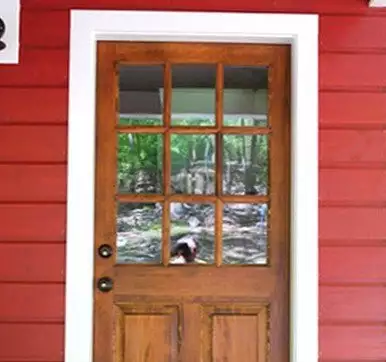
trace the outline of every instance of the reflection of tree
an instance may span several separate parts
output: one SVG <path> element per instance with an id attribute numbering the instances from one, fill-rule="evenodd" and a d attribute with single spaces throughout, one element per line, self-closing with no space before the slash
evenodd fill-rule
<path id="1" fill-rule="evenodd" d="M 120 191 L 138 193 L 160 193 L 162 189 L 162 178 L 163 136 L 154 134 L 120 134 L 118 141 L 118 182 Z M 267 181 L 267 140 L 265 135 L 223 135 L 223 182 L 225 192 L 233 194 L 257 194 L 266 193 Z M 173 191 L 177 193 L 192 193 L 207 194 L 214 193 L 215 185 L 215 134 L 177 135 L 172 133 L 171 142 L 171 174 Z M 187 121 L 178 120 L 178 125 L 198 126 L 213 125 L 213 121 L 196 119 Z M 159 121 L 145 120 L 141 125 L 159 124 Z M 241 127 L 245 125 L 245 121 L 241 118 L 240 123 Z M 138 125 L 138 120 L 133 120 L 132 124 Z M 125 119 L 125 123 L 130 125 L 130 120 Z M 260 124 L 256 119 L 254 125 Z"/>

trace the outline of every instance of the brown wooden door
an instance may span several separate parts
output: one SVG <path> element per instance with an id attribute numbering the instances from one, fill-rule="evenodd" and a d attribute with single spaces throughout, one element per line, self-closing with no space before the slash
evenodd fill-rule
<path id="1" fill-rule="evenodd" d="M 96 172 L 94 362 L 116 362 L 175 361 L 284 362 L 289 360 L 289 145 L 290 129 L 289 106 L 289 46 L 265 45 L 99 42 L 97 47 Z"/>

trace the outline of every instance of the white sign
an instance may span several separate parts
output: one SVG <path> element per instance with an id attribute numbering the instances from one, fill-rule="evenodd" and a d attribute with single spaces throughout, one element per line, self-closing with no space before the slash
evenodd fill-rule
<path id="1" fill-rule="evenodd" d="M 369 2 L 369 6 L 372 7 L 386 7 L 386 0 L 370 0 Z"/>
<path id="2" fill-rule="evenodd" d="M 5 26 L 4 33 L 0 39 L 0 41 L 5 45 L 4 49 L 0 50 L 0 64 L 13 64 L 18 63 L 19 59 L 19 43 L 20 21 L 20 0 L 0 0 L 0 18 Z M 0 49 L 4 47 L 0 45 Z M 0 29 L 0 36 L 2 32 Z"/>

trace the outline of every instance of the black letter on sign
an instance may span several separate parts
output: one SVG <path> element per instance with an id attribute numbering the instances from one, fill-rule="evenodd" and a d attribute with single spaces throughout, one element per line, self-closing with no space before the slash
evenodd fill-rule
<path id="1" fill-rule="evenodd" d="M 6 44 L 5 43 L 1 41 L 1 39 L 3 36 L 5 32 L 5 25 L 4 21 L 0 18 L 0 51 L 4 49 L 6 46 Z"/>

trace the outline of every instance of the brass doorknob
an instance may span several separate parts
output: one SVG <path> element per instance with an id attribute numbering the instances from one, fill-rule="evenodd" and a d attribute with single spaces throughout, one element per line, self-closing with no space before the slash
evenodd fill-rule
<path id="1" fill-rule="evenodd" d="M 105 293 L 111 291 L 113 287 L 113 280 L 109 277 L 103 277 L 99 279 L 97 283 L 98 287 L 98 288 L 100 291 Z"/>

